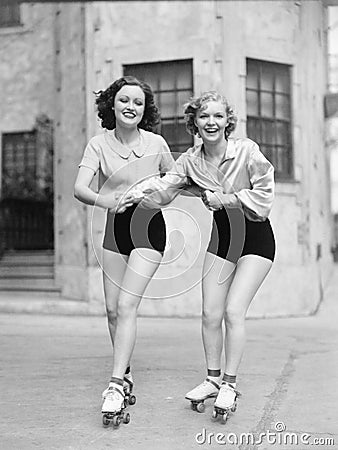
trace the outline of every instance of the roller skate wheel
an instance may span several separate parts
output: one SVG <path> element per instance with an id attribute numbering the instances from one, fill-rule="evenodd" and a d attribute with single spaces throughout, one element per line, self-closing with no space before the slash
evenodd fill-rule
<path id="1" fill-rule="evenodd" d="M 228 417 L 228 413 L 224 413 L 222 417 L 223 423 L 226 423 Z"/>
<path id="2" fill-rule="evenodd" d="M 205 411 L 205 405 L 202 401 L 200 404 L 199 402 L 196 406 L 196 411 L 200 413 L 204 413 Z"/>
<path id="3" fill-rule="evenodd" d="M 195 411 L 196 411 L 196 404 L 193 402 L 191 402 L 191 406 L 190 404 L 192 410 Z"/>
<path id="4" fill-rule="evenodd" d="M 121 422 L 121 417 L 117 415 L 113 417 L 112 421 L 113 425 L 117 427 L 119 426 Z"/>
<path id="5" fill-rule="evenodd" d="M 110 422 L 109 418 L 105 415 L 103 415 L 102 418 L 102 422 L 104 427 L 108 427 L 110 423 Z"/>
<path id="6" fill-rule="evenodd" d="M 134 395 L 130 395 L 129 400 L 129 405 L 134 405 L 136 402 L 136 396 Z"/>
<path id="7" fill-rule="evenodd" d="M 234 403 L 234 404 L 231 409 L 232 412 L 235 412 L 237 408 L 237 403 Z"/>
<path id="8" fill-rule="evenodd" d="M 218 414 L 216 410 L 213 410 L 212 414 L 212 418 L 216 419 Z"/>
<path id="9" fill-rule="evenodd" d="M 123 422 L 124 424 L 128 424 L 130 421 L 130 414 L 128 413 L 126 413 L 123 418 Z"/>

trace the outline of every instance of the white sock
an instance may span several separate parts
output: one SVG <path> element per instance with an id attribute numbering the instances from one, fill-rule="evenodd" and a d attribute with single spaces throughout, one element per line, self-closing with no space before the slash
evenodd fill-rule
<path id="1" fill-rule="evenodd" d="M 209 375 L 206 377 L 219 385 L 221 380 L 221 375 L 219 376 L 209 376 Z"/>

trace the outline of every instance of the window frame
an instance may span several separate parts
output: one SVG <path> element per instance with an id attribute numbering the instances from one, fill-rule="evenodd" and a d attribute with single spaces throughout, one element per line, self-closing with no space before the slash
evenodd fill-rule
<path id="1" fill-rule="evenodd" d="M 194 138 L 186 130 L 186 140 L 180 144 L 178 125 L 185 126 L 184 115 L 179 102 L 179 92 L 187 92 L 186 102 L 192 96 L 194 91 L 193 68 L 193 59 L 181 59 L 179 60 L 173 60 L 127 64 L 123 64 L 123 71 L 124 75 L 133 75 L 140 79 L 144 79 L 137 72 L 142 70 L 146 71 L 151 70 L 155 74 L 157 68 L 156 81 L 156 85 L 150 83 L 153 91 L 156 104 L 161 114 L 161 122 L 156 128 L 155 132 L 162 135 L 167 141 L 169 146 L 174 154 L 181 154 L 194 144 Z M 165 116 L 161 110 L 161 94 L 174 94 L 174 103 L 173 107 L 177 114 Z M 174 75 L 173 82 L 173 87 L 162 89 L 160 84 L 161 72 L 166 69 L 173 71 Z M 188 70 L 189 86 L 181 88 L 177 87 L 177 74 L 182 66 L 189 66 Z M 165 133 L 162 134 L 166 124 L 172 124 L 177 130 L 175 136 L 177 140 L 173 142 L 166 138 Z M 146 78 L 144 82 L 148 82 Z"/>
<path id="2" fill-rule="evenodd" d="M 246 128 L 248 138 L 253 137 L 249 131 L 251 124 L 256 128 L 256 136 L 258 133 L 261 139 L 253 138 L 260 146 L 262 151 L 272 163 L 275 166 L 276 180 L 290 182 L 294 181 L 294 153 L 293 130 L 292 99 L 292 66 L 288 64 L 284 64 L 268 61 L 250 58 L 246 58 L 246 106 L 247 110 L 246 119 Z M 287 108 L 288 106 L 287 118 L 278 117 L 276 113 L 276 100 L 277 96 L 283 96 L 287 98 Z M 272 96 L 272 115 L 262 115 L 261 103 L 262 93 L 267 94 Z M 255 92 L 257 96 L 257 115 L 248 114 L 248 92 Z M 273 73 L 272 82 L 272 89 L 262 88 L 262 70 L 269 69 Z M 279 69 L 279 74 L 286 75 L 287 81 L 287 92 L 283 92 L 276 88 L 276 78 Z M 250 65 L 254 67 L 257 74 L 257 88 L 248 87 L 248 80 Z M 270 129 L 273 136 L 272 142 L 262 142 L 264 124 L 270 123 L 274 124 Z M 282 144 L 278 143 L 277 125 L 282 124 L 286 127 L 285 141 Z M 280 171 L 276 163 L 278 156 L 278 149 L 281 149 L 282 158 L 285 159 L 285 164 Z M 268 152 L 264 149 L 270 148 Z"/>

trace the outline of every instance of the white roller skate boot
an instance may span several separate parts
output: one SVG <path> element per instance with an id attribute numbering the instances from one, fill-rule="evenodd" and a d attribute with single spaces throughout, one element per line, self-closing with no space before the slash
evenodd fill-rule
<path id="1" fill-rule="evenodd" d="M 123 389 L 126 396 L 130 394 L 132 392 L 134 385 L 133 378 L 131 374 L 131 372 L 127 373 L 126 373 L 123 379 Z M 109 385 L 102 393 L 102 400 L 104 400 L 109 390 Z M 131 405 L 134 405 L 136 402 L 136 398 L 134 395 L 135 399 L 134 403 L 127 402 Z"/>
<path id="2" fill-rule="evenodd" d="M 109 387 L 103 402 L 102 409 L 103 418 L 102 416 L 103 426 L 108 426 L 112 422 L 114 426 L 119 426 L 122 420 L 125 423 L 129 423 L 130 419 L 129 413 L 124 414 L 125 404 L 125 397 L 122 385 L 113 384 L 109 386 Z"/>
<path id="3" fill-rule="evenodd" d="M 214 404 L 214 408 L 212 416 L 213 418 L 217 418 L 218 415 L 222 416 L 223 422 L 226 422 L 230 412 L 235 412 L 237 408 L 237 399 L 241 394 L 236 390 L 234 385 L 226 382 L 223 382 L 220 387 L 219 393 L 216 399 Z"/>
<path id="4" fill-rule="evenodd" d="M 205 411 L 205 406 L 204 401 L 209 398 L 217 397 L 219 390 L 219 384 L 207 377 L 202 383 L 187 393 L 185 396 L 186 399 L 191 401 L 191 406 L 192 410 L 196 411 L 201 413 Z"/>

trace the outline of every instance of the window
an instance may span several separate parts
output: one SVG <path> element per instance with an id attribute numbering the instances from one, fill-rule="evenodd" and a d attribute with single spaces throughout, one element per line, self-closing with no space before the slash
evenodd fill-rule
<path id="1" fill-rule="evenodd" d="M 129 65 L 124 66 L 124 75 L 132 75 L 148 83 L 153 89 L 156 104 L 160 110 L 161 116 L 161 123 L 156 131 L 162 135 L 166 140 L 170 148 L 174 152 L 183 152 L 193 144 L 193 138 L 186 131 L 183 113 L 183 106 L 189 99 L 193 93 L 192 60 L 182 60 L 176 61 L 152 63 Z"/>
<path id="2" fill-rule="evenodd" d="M 247 59 L 246 97 L 247 111 L 247 133 L 248 137 L 257 142 L 265 155 L 275 167 L 276 178 L 291 178 L 293 175 L 292 152 L 291 124 L 290 66 L 256 60 Z"/>
<path id="3" fill-rule="evenodd" d="M 45 175 L 49 170 L 46 151 L 50 145 L 45 137 L 48 132 L 47 126 L 43 129 L 37 120 L 37 128 L 32 131 L 13 133 L 6 133 L 2 135 L 2 187 L 0 207 L 0 246 L 4 249 L 24 250 L 29 249 L 52 249 L 54 245 L 54 231 L 53 213 L 54 209 L 51 180 L 50 182 Z M 42 172 L 42 167 L 45 167 L 45 173 Z"/>
<path id="4" fill-rule="evenodd" d="M 2 196 L 6 198 L 20 198 L 29 195 L 33 195 L 36 191 L 36 169 L 37 165 L 36 156 L 36 131 L 17 133 L 9 133 L 3 134 L 2 139 Z"/>
<path id="5" fill-rule="evenodd" d="M 13 4 L 10 0 L 6 0 L 1 2 L 0 9 L 0 27 L 7 27 L 16 26 L 20 25 L 20 7 L 19 3 L 13 2 Z"/>

